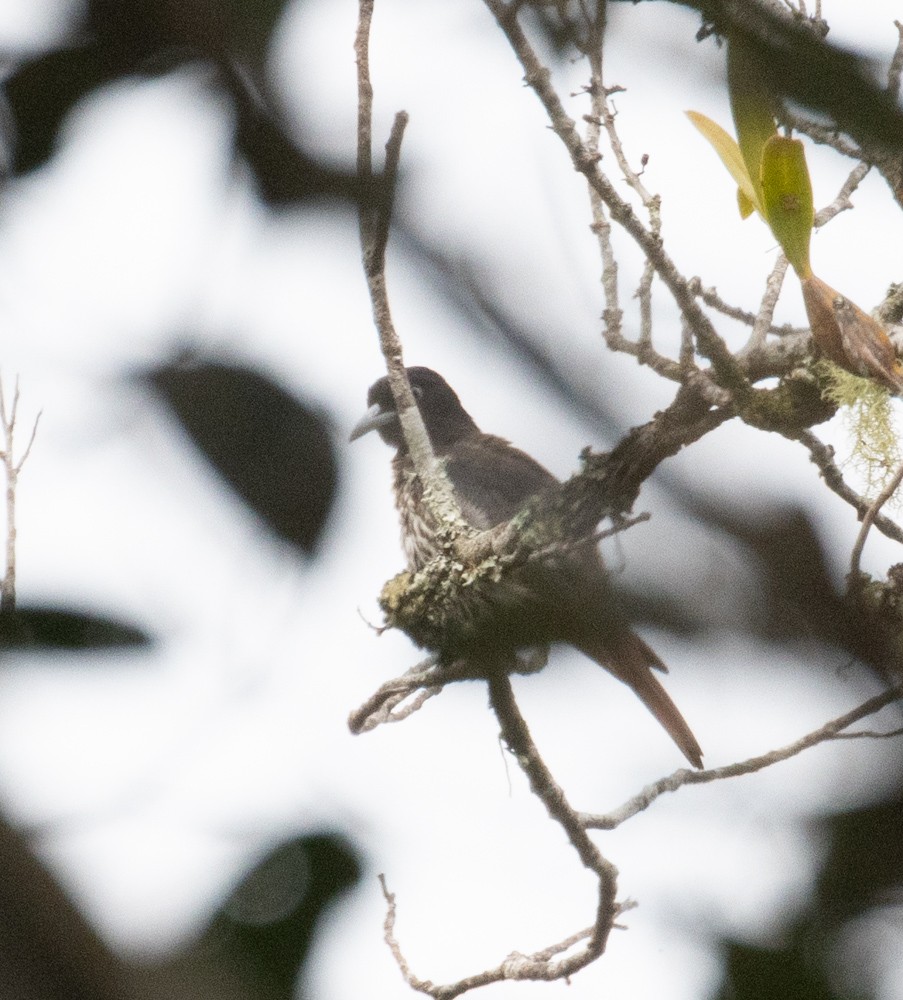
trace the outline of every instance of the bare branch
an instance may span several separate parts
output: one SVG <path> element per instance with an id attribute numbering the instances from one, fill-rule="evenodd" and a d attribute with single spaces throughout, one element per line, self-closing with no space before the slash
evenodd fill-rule
<path id="1" fill-rule="evenodd" d="M 20 396 L 19 381 L 16 376 L 12 401 L 8 409 L 2 382 L 0 378 L 0 424 L 2 424 L 4 444 L 0 457 L 5 472 L 6 484 L 6 526 L 5 571 L 0 587 L 0 615 L 10 615 L 15 611 L 16 597 L 16 548 L 17 538 L 16 515 L 16 495 L 19 475 L 29 455 L 36 436 L 40 415 L 39 411 L 32 428 L 28 443 L 20 459 L 16 460 L 14 447 L 16 423 Z"/>
<path id="2" fill-rule="evenodd" d="M 629 204 L 619 195 L 610 181 L 598 168 L 598 155 L 590 150 L 580 137 L 574 121 L 566 113 L 550 80 L 550 71 L 541 61 L 523 31 L 517 19 L 517 5 L 498 0 L 483 0 L 509 41 L 522 66 L 526 83 L 535 93 L 545 108 L 553 130 L 564 143 L 575 169 L 584 176 L 608 208 L 611 219 L 623 228 L 636 242 L 670 292 L 693 332 L 701 353 L 712 361 L 716 381 L 733 391 L 744 391 L 748 386 L 742 370 L 697 302 L 687 280 L 683 277 L 654 234 L 642 224 Z"/>
<path id="3" fill-rule="evenodd" d="M 753 773 L 790 758 L 816 745 L 834 739 L 852 724 L 877 712 L 888 705 L 903 698 L 903 686 L 895 686 L 869 699 L 853 710 L 829 722 L 783 748 L 727 766 L 700 771 L 681 769 L 666 777 L 649 785 L 618 808 L 606 814 L 581 814 L 580 819 L 584 826 L 591 829 L 611 830 L 644 810 L 663 794 L 675 791 L 685 785 L 706 783 Z"/>
<path id="4" fill-rule="evenodd" d="M 372 160 L 372 122 L 373 90 L 369 74 L 369 39 L 374 0 L 359 0 L 359 19 L 355 42 L 358 79 L 358 123 L 357 168 L 361 191 L 359 222 L 362 254 L 374 318 L 399 419 L 416 472 L 424 487 L 424 497 L 437 523 L 451 528 L 452 544 L 459 535 L 466 538 L 476 533 L 461 516 L 448 480 L 437 461 L 409 383 L 404 363 L 402 346 L 392 320 L 385 278 L 385 251 L 390 226 L 395 184 L 403 134 L 408 118 L 406 112 L 397 113 L 387 148 L 386 166 L 382 179 L 385 193 L 371 206 L 364 195 L 374 190 Z"/>
<path id="5" fill-rule="evenodd" d="M 812 462 L 818 467 L 827 486 L 855 509 L 860 517 L 864 517 L 873 503 L 856 492 L 846 483 L 840 469 L 834 460 L 834 452 L 832 448 L 821 441 L 810 431 L 804 430 L 784 435 L 789 438 L 797 440 L 808 449 Z M 903 543 L 903 529 L 891 519 L 877 512 L 871 523 L 886 536 L 895 541 Z"/>
<path id="6" fill-rule="evenodd" d="M 646 511 L 632 517 L 619 519 L 612 527 L 601 530 L 569 542 L 561 542 L 551 546 L 531 552 L 528 558 L 529 561 L 541 560 L 552 557 L 560 556 L 568 552 L 596 545 L 603 540 L 616 535 L 638 524 L 650 520 L 651 514 Z"/>
<path id="7" fill-rule="evenodd" d="M 382 272 L 385 266 L 385 254 L 389 239 L 403 135 L 409 119 L 407 112 L 401 111 L 396 114 L 386 147 L 386 155 L 383 176 L 383 194 L 379 201 L 379 211 L 377 215 L 377 222 L 373 236 L 371 266 Z"/>
<path id="8" fill-rule="evenodd" d="M 384 923 L 384 938 L 406 982 L 414 989 L 435 996 L 432 982 L 421 980 L 413 974 L 402 952 L 394 932 L 396 915 L 396 896 L 388 890 L 386 879 L 383 874 L 379 874 L 378 878 L 387 906 L 387 911 Z"/>
<path id="9" fill-rule="evenodd" d="M 873 739 L 878 740 L 894 738 L 903 736 L 903 726 L 899 728 L 887 731 L 878 731 L 868 730 L 856 731 L 849 733 L 837 733 L 831 738 L 838 740 Z"/>
<path id="10" fill-rule="evenodd" d="M 780 119 L 783 124 L 807 136 L 816 144 L 829 146 L 842 155 L 852 159 L 859 160 L 863 159 L 863 153 L 861 149 L 844 138 L 835 126 L 826 126 L 805 117 L 785 107 L 781 109 Z"/>
<path id="11" fill-rule="evenodd" d="M 431 655 L 399 677 L 387 681 L 357 709 L 349 715 L 348 724 L 352 733 L 356 735 L 372 730 L 382 723 L 399 721 L 411 714 L 415 709 L 395 711 L 398 706 L 416 692 L 422 692 L 415 700 L 418 709 L 432 695 L 439 692 L 450 679 L 448 669 L 437 666 L 437 656 Z"/>
<path id="12" fill-rule="evenodd" d="M 618 267 L 611 241 L 612 228 L 603 202 L 597 191 L 592 186 L 588 187 L 592 219 L 591 228 L 598 240 L 602 265 L 602 283 L 605 306 L 603 313 L 606 343 L 612 348 L 612 343 L 622 341 L 622 311 L 619 303 L 618 280 Z M 592 111 L 587 118 L 586 146 L 591 155 L 601 159 L 600 144 L 602 121 L 605 111 L 605 95 L 602 74 L 602 48 L 601 37 L 587 48 L 591 72 L 589 91 Z M 605 4 L 599 4 L 599 11 L 605 12 Z M 589 16 L 584 10 L 584 15 L 588 20 Z"/>
<path id="13" fill-rule="evenodd" d="M 788 265 L 787 259 L 782 252 L 778 257 L 767 280 L 765 291 L 760 302 L 760 306 L 755 318 L 750 336 L 740 355 L 749 355 L 762 350 L 764 346 L 768 332 L 772 329 L 774 312 L 781 292 Z"/>
<path id="14" fill-rule="evenodd" d="M 750 326 L 754 326 L 758 315 L 728 303 L 720 296 L 715 287 L 704 287 L 702 281 L 698 276 L 690 279 L 690 284 L 694 292 L 707 305 L 726 316 Z M 796 335 L 808 334 L 808 328 L 794 327 L 789 324 L 772 325 L 766 331 L 781 337 Z"/>
<path id="15" fill-rule="evenodd" d="M 832 203 L 818 211 L 815 216 L 814 223 L 815 228 L 821 228 L 837 215 L 844 211 L 850 210 L 854 207 L 850 199 L 872 167 L 868 162 L 860 161 L 852 170 Z"/>
<path id="16" fill-rule="evenodd" d="M 663 377 L 676 382 L 683 381 L 688 371 L 686 359 L 680 364 L 654 350 L 652 343 L 651 287 L 655 272 L 654 266 L 647 258 L 636 295 L 640 305 L 640 335 L 635 343 L 622 334 L 622 312 L 618 302 L 617 268 L 611 241 L 611 226 L 603 200 L 593 185 L 587 185 L 593 219 L 592 228 L 599 241 L 602 264 L 602 282 L 605 299 L 604 319 L 606 344 L 610 350 L 631 355 Z M 600 161 L 599 143 L 603 123 L 611 147 L 627 181 L 640 197 L 650 216 L 650 231 L 656 239 L 660 239 L 661 222 L 660 199 L 650 194 L 627 161 L 615 124 L 615 115 L 609 103 L 609 94 L 621 88 L 605 88 L 603 79 L 601 43 L 588 46 L 588 57 L 591 69 L 591 81 L 587 91 L 591 99 L 592 113 L 584 117 L 588 124 L 586 142 L 587 149 Z M 604 4 L 598 10 L 605 11 Z"/>
<path id="17" fill-rule="evenodd" d="M 867 536 L 879 512 L 884 505 L 893 495 L 903 481 L 903 462 L 896 472 L 863 516 L 861 527 L 851 553 L 850 571 L 850 577 L 855 579 L 859 576 L 861 556 Z"/>

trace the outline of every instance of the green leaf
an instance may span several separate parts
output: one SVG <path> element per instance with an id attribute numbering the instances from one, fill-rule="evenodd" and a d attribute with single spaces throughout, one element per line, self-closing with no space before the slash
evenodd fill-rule
<path id="1" fill-rule="evenodd" d="M 813 194 L 802 141 L 774 134 L 763 146 L 760 176 L 765 217 L 789 261 L 801 279 L 812 275 L 809 259 L 809 247 L 814 218 Z"/>
<path id="2" fill-rule="evenodd" d="M 748 218 L 756 209 L 756 205 L 746 196 L 741 188 L 737 188 L 737 195 L 738 208 L 742 219 Z"/>
<path id="3" fill-rule="evenodd" d="M 752 57 L 745 46 L 732 39 L 728 42 L 727 63 L 728 87 L 733 120 L 741 154 L 761 204 L 760 168 L 764 146 L 776 132 L 774 113 L 774 99 L 763 75 L 760 63 Z"/>
<path id="4" fill-rule="evenodd" d="M 739 188 L 738 194 L 741 216 L 745 219 L 753 208 L 762 214 L 761 202 L 738 144 L 723 128 L 707 116 L 695 111 L 685 111 L 688 118 L 713 147 Z"/>

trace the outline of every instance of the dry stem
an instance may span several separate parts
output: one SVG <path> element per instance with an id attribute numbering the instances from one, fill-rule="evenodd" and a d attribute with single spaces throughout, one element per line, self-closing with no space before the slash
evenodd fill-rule
<path id="1" fill-rule="evenodd" d="M 844 734 L 843 730 L 858 721 L 876 713 L 886 706 L 903 698 L 903 686 L 895 686 L 869 699 L 851 711 L 833 720 L 786 746 L 747 760 L 724 766 L 700 771 L 683 768 L 649 785 L 618 808 L 606 814 L 581 814 L 580 819 L 584 826 L 591 829 L 611 830 L 644 810 L 662 795 L 690 784 L 699 784 L 751 774 L 788 759 L 821 743 L 838 738 L 863 737 L 873 734 L 862 733 Z M 882 737 L 890 734 L 875 734 Z"/>
<path id="2" fill-rule="evenodd" d="M 4 447 L 0 453 L 6 477 L 6 511 L 7 517 L 6 536 L 5 572 L 0 588 L 0 615 L 7 615 L 15 612 L 16 590 L 16 493 L 19 475 L 29 455 L 36 436 L 40 413 L 36 417 L 28 443 L 20 459 L 16 462 L 14 454 L 14 439 L 20 393 L 18 376 L 14 384 L 13 398 L 8 411 L 2 382 L 0 378 L 0 420 L 4 435 Z"/>

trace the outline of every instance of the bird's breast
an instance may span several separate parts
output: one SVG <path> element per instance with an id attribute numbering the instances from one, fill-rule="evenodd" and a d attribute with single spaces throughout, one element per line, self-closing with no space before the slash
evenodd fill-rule
<path id="1" fill-rule="evenodd" d="M 402 545 L 411 571 L 418 571 L 439 554 L 440 549 L 436 541 L 435 522 L 430 513 L 428 505 L 423 502 L 422 489 L 419 479 L 407 463 L 398 463 L 395 468 L 395 479 L 394 486 L 396 506 L 400 517 Z"/>

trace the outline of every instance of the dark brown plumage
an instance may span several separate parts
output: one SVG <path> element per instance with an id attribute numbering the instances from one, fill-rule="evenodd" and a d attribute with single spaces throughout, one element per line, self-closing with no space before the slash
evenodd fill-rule
<path id="1" fill-rule="evenodd" d="M 693 765 L 702 767 L 702 751 L 687 724 L 651 669 L 667 670 L 657 655 L 630 627 L 613 594 L 597 548 L 587 545 L 529 562 L 504 578 L 492 593 L 490 623 L 483 614 L 451 631 L 439 651 L 445 660 L 466 656 L 487 663 L 532 646 L 562 641 L 575 646 L 633 689 Z M 500 437 L 481 432 L 445 379 L 429 368 L 415 367 L 407 369 L 411 385 L 436 455 L 442 460 L 463 516 L 477 529 L 488 529 L 509 520 L 522 509 L 529 498 L 555 486 L 558 481 L 538 462 Z M 374 429 L 396 451 L 393 461 L 395 501 L 401 518 L 403 544 L 411 571 L 420 569 L 438 553 L 432 522 L 404 440 L 388 380 L 384 376 L 369 388 L 367 412 L 351 433 L 353 440 Z"/>

